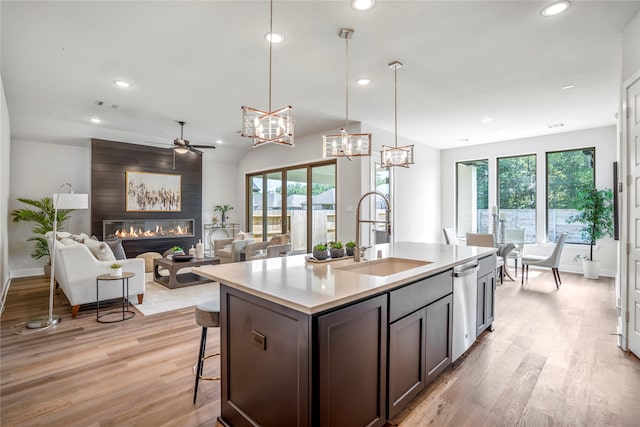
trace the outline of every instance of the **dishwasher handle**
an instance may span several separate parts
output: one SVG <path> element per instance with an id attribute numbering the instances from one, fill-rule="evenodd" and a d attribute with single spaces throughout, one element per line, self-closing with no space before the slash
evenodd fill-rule
<path id="1" fill-rule="evenodd" d="M 461 277 L 465 277 L 470 275 L 475 274 L 479 271 L 479 267 L 477 266 L 473 266 L 475 267 L 465 269 L 457 270 L 454 269 L 453 276 L 454 278 Z"/>

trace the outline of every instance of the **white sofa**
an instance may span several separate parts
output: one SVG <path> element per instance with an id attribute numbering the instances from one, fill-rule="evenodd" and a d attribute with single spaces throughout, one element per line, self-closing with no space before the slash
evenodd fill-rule
<path id="1" fill-rule="evenodd" d="M 55 278 L 72 306 L 72 318 L 76 317 L 81 304 L 93 303 L 97 302 L 96 291 L 96 277 L 103 274 L 108 274 L 110 266 L 115 262 L 121 264 L 124 272 L 130 272 L 136 275 L 129 279 L 129 295 L 137 295 L 139 305 L 142 302 L 145 290 L 145 261 L 140 258 L 115 260 L 115 256 L 112 260 L 98 260 L 86 244 L 64 238 L 64 243 L 59 241 L 56 245 L 55 266 Z M 122 288 L 120 282 L 100 282 L 100 301 L 118 298 L 122 298 Z M 51 240 L 49 235 L 49 244 L 51 248 Z M 107 250 L 113 255 L 111 249 Z"/>

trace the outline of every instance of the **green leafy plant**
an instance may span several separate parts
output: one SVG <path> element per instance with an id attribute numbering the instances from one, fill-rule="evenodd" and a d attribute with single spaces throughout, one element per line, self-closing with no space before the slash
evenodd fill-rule
<path id="1" fill-rule="evenodd" d="M 117 263 L 113 263 L 110 267 L 110 268 L 115 269 L 121 268 L 122 266 L 122 265 Z"/>
<path id="2" fill-rule="evenodd" d="M 183 252 L 183 249 L 179 246 L 173 246 L 171 249 L 171 251 L 176 252 Z"/>
<path id="3" fill-rule="evenodd" d="M 325 251 L 327 250 L 327 246 L 324 244 L 318 244 L 313 247 L 313 249 L 316 251 Z"/>
<path id="4" fill-rule="evenodd" d="M 226 205 L 215 205 L 214 207 L 214 211 L 222 212 L 221 213 L 221 222 L 224 224 L 226 221 L 226 213 L 234 209 L 234 207 L 230 205 L 224 204 Z"/>
<path id="5" fill-rule="evenodd" d="M 37 259 L 50 256 L 48 244 L 44 236 L 48 231 L 53 231 L 53 227 L 55 212 L 52 197 L 45 197 L 40 199 L 18 198 L 17 200 L 28 205 L 33 206 L 33 208 L 14 209 L 11 213 L 14 222 L 34 222 L 37 224 L 31 231 L 37 235 L 31 237 L 26 241 L 36 241 L 34 250 L 31 254 L 32 258 Z M 73 209 L 58 209 L 57 214 L 57 231 L 62 231 L 62 224 L 69 216 Z M 47 264 L 51 263 L 49 258 Z"/>
<path id="6" fill-rule="evenodd" d="M 590 187 L 585 187 L 578 191 L 575 208 L 578 212 L 577 214 L 568 218 L 566 222 L 573 223 L 578 223 L 582 225 L 580 231 L 582 238 L 590 244 L 590 251 L 587 260 L 593 260 L 593 247 L 598 240 L 607 237 L 613 237 L 613 194 L 611 189 L 604 189 L 600 190 Z"/>
<path id="7" fill-rule="evenodd" d="M 356 242 L 351 241 L 347 242 L 345 246 L 348 248 L 353 248 L 351 249 L 355 248 L 356 244 L 354 243 Z"/>
<path id="8" fill-rule="evenodd" d="M 330 244 L 330 247 L 334 249 L 339 249 L 343 248 L 343 244 L 339 241 L 335 242 L 331 242 Z"/>

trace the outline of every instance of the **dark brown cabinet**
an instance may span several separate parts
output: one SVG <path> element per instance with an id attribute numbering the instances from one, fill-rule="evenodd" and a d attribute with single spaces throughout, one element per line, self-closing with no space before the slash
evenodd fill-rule
<path id="1" fill-rule="evenodd" d="M 439 274 L 416 282 L 391 292 L 390 299 L 389 317 L 392 322 L 389 326 L 389 364 L 388 411 L 389 419 L 394 416 L 433 379 L 451 363 L 452 301 L 452 271 L 449 270 Z"/>
<path id="2" fill-rule="evenodd" d="M 318 317 L 317 322 L 318 354 L 318 408 L 319 426 L 383 426 L 387 420 L 386 409 L 387 298 L 385 294 Z"/>

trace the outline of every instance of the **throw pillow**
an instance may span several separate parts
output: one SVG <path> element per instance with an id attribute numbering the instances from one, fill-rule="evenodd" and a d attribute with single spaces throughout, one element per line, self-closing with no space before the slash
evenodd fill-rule
<path id="1" fill-rule="evenodd" d="M 56 234 L 56 239 L 59 240 L 66 238 L 70 238 L 72 237 L 71 233 L 63 231 L 58 231 Z"/>
<path id="2" fill-rule="evenodd" d="M 63 245 L 66 246 L 67 246 L 79 243 L 73 239 L 69 238 L 62 238 L 64 239 L 60 239 L 58 243 Z"/>
<path id="3" fill-rule="evenodd" d="M 113 253 L 108 245 L 103 242 L 96 241 L 92 239 L 87 239 L 84 243 L 89 249 L 96 258 L 101 261 L 115 261 L 116 259 Z"/>
<path id="4" fill-rule="evenodd" d="M 120 239 L 115 239 L 111 240 L 105 240 L 104 243 L 106 243 L 110 248 L 114 255 L 116 260 L 122 260 L 127 258 L 123 247 L 122 242 Z"/>
<path id="5" fill-rule="evenodd" d="M 270 244 L 273 245 L 279 245 L 288 244 L 289 242 L 289 238 L 288 234 L 283 234 L 279 235 L 274 235 L 270 240 Z"/>

